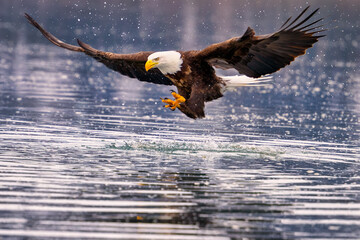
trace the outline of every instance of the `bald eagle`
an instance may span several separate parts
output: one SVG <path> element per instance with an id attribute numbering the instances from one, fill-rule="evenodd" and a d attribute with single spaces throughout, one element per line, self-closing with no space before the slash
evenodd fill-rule
<path id="1" fill-rule="evenodd" d="M 243 86 L 261 83 L 268 80 L 264 75 L 271 74 L 288 65 L 297 57 L 301 55 L 324 35 L 318 35 L 318 33 L 324 31 L 315 26 L 322 18 L 309 23 L 309 19 L 313 17 L 318 9 L 303 18 L 309 7 L 307 7 L 290 23 L 291 17 L 283 24 L 277 32 L 265 35 L 256 36 L 254 30 L 248 27 L 242 37 L 234 37 L 223 42 L 210 45 L 201 50 L 179 51 L 166 51 L 156 52 L 146 51 L 130 54 L 122 54 L 100 51 L 77 39 L 78 46 L 68 44 L 61 41 L 43 28 L 31 17 L 25 12 L 25 16 L 31 24 L 37 28 L 49 41 L 58 46 L 72 51 L 81 52 L 94 58 L 109 68 L 129 77 L 142 81 L 166 85 L 175 85 L 178 92 L 172 91 L 174 100 L 166 98 L 161 100 L 167 105 L 163 106 L 173 110 L 178 109 L 190 118 L 201 118 L 205 117 L 204 109 L 205 103 L 222 97 L 225 90 L 229 87 Z M 216 75 L 214 67 L 224 69 L 235 69 L 244 76 L 221 77 Z"/>

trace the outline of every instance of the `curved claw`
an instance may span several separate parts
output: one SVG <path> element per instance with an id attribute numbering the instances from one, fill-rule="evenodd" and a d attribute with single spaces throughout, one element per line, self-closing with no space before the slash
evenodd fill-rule
<path id="1" fill-rule="evenodd" d="M 161 98 L 162 102 L 168 104 L 163 106 L 166 108 L 172 108 L 170 109 L 175 110 L 176 106 L 174 109 L 175 101 L 171 100 L 172 99 L 164 98 L 166 99 Z"/>

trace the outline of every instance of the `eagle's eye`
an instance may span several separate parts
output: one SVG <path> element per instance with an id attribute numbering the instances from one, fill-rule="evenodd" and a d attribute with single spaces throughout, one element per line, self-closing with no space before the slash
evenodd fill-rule
<path id="1" fill-rule="evenodd" d="M 152 60 L 156 61 L 159 61 L 160 57 L 157 57 Z"/>

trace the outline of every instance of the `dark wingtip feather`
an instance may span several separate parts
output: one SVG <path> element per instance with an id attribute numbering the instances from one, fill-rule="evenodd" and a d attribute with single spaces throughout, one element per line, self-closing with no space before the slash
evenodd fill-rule
<path id="1" fill-rule="evenodd" d="M 32 19 L 30 15 L 29 14 L 25 12 L 24 15 L 30 22 L 30 19 Z"/>
<path id="2" fill-rule="evenodd" d="M 311 17 L 320 9 L 318 8 L 314 11 L 307 17 L 299 23 L 291 28 L 290 30 L 294 30 L 298 27 L 300 26 L 311 18 Z"/>
<path id="3" fill-rule="evenodd" d="M 30 15 L 25 12 L 24 15 L 27 19 L 31 18 Z"/>
<path id="4" fill-rule="evenodd" d="M 303 27 L 297 29 L 297 31 L 303 31 L 305 32 L 310 30 L 304 30 L 307 28 L 323 20 L 323 18 L 321 18 L 305 26 L 301 26 Z M 318 25 L 320 26 L 316 26 L 311 29 L 315 29 L 324 26 L 322 25 Z"/>
<path id="5" fill-rule="evenodd" d="M 281 29 L 290 21 L 292 17 L 290 16 L 279 29 Z"/>
<path id="6" fill-rule="evenodd" d="M 293 21 L 285 27 L 281 30 L 285 30 L 295 23 L 309 8 L 311 6 L 307 6 Z"/>
<path id="7" fill-rule="evenodd" d="M 83 48 L 85 48 L 85 46 L 86 44 L 81 41 L 82 40 L 76 39 L 79 46 Z"/>
<path id="8" fill-rule="evenodd" d="M 69 44 L 63 42 L 47 31 L 38 24 L 29 14 L 25 13 L 24 14 L 25 18 L 26 17 L 30 24 L 31 24 L 35 27 L 51 42 L 55 45 L 72 51 L 83 52 L 83 49 L 79 47 Z"/>
<path id="9" fill-rule="evenodd" d="M 278 31 L 293 31 L 302 32 L 306 34 L 313 35 L 320 32 L 326 31 L 326 29 L 316 30 L 324 26 L 320 25 L 316 26 L 315 23 L 316 24 L 323 20 L 323 18 L 321 18 L 315 21 L 309 23 L 304 26 L 301 26 L 304 24 L 318 12 L 320 8 L 318 8 L 313 11 L 307 16 L 301 20 L 299 20 L 308 10 L 310 6 L 308 6 L 290 23 L 288 23 L 290 19 L 286 20 L 286 21 L 280 29 L 282 29 Z M 313 36 L 317 38 L 323 37 L 326 35 L 322 35 L 318 36 Z"/>
<path id="10" fill-rule="evenodd" d="M 86 50 L 86 52 L 94 53 L 95 54 L 97 50 L 96 50 L 89 45 L 85 43 L 78 39 L 77 38 L 77 42 L 80 47 L 85 50 Z"/>
<path id="11" fill-rule="evenodd" d="M 308 32 L 307 34 L 313 35 L 318 33 L 327 31 L 327 29 L 323 29 L 318 31 Z M 321 36 L 325 36 L 327 35 L 323 35 Z M 319 37 L 317 36 L 316 36 L 314 37 Z"/>
<path id="12" fill-rule="evenodd" d="M 30 25 L 31 24 L 40 30 L 41 30 L 41 29 L 40 25 L 29 15 L 30 14 L 24 13 L 25 18 L 29 21 Z"/>

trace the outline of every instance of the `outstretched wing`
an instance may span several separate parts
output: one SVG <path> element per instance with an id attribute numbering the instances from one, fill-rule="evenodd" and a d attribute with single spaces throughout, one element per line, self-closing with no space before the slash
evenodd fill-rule
<path id="1" fill-rule="evenodd" d="M 240 73 L 252 77 L 257 78 L 261 76 L 275 72 L 289 64 L 298 56 L 305 54 L 306 49 L 310 48 L 317 40 L 325 35 L 314 35 L 325 30 L 315 30 L 322 26 L 313 26 L 317 23 L 322 20 L 322 18 L 308 24 L 308 20 L 314 16 L 318 9 L 314 11 L 302 20 L 299 20 L 310 7 L 306 7 L 294 21 L 290 22 L 290 17 L 277 32 L 271 34 L 255 36 L 255 31 L 249 27 L 242 37 L 235 37 L 223 42 L 211 45 L 198 52 L 197 55 L 206 59 L 211 65 L 224 69 L 234 68 Z"/>
<path id="2" fill-rule="evenodd" d="M 166 85 L 173 85 L 170 79 L 166 77 L 157 69 L 151 69 L 148 73 L 145 69 L 145 64 L 149 55 L 154 52 L 140 52 L 132 54 L 119 54 L 97 50 L 86 44 L 78 40 L 79 47 L 69 44 L 63 42 L 48 32 L 37 23 L 32 17 L 25 13 L 25 16 L 31 24 L 37 28 L 49 41 L 58 46 L 69 50 L 78 52 L 82 52 L 94 58 L 105 65 L 109 68 L 129 77 L 138 79 L 142 81 Z"/>

